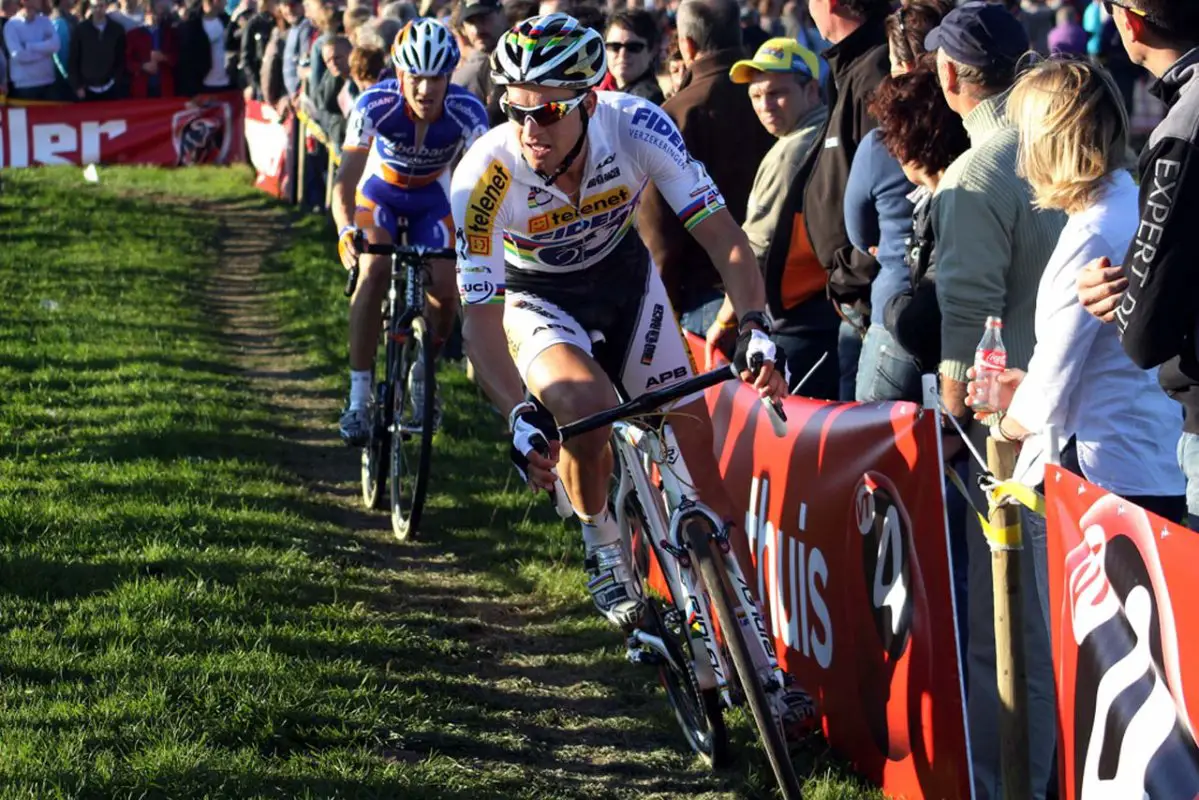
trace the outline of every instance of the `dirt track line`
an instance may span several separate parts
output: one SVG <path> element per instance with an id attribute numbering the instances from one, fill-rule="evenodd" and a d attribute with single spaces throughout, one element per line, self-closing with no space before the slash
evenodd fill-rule
<path id="1" fill-rule="evenodd" d="M 720 783 L 696 768 L 688 754 L 679 750 L 675 732 L 640 742 L 620 730 L 620 721 L 646 714 L 645 709 L 633 706 L 606 680 L 608 667 L 593 662 L 581 640 L 542 634 L 550 625 L 535 596 L 497 591 L 487 575 L 464 569 L 451 546 L 438 550 L 423 542 L 399 544 L 392 539 L 388 517 L 362 509 L 357 483 L 358 453 L 344 448 L 336 433 L 336 421 L 342 398 L 324 387 L 308 356 L 288 344 L 274 310 L 261 263 L 284 242 L 288 231 L 283 213 L 270 208 L 207 208 L 222 219 L 220 268 L 205 288 L 204 305 L 219 318 L 233 363 L 278 419 L 279 449 L 273 460 L 295 477 L 338 528 L 361 547 L 353 559 L 376 573 L 378 581 L 393 586 L 394 610 L 427 619 L 428 632 L 466 642 L 489 656 L 480 662 L 446 667 L 444 680 L 462 683 L 463 690 L 489 694 L 488 710 L 510 715 L 506 728 L 526 743 L 519 766 L 483 745 L 455 752 L 435 736 L 428 746 L 459 759 L 471 769 L 510 771 L 516 767 L 553 784 L 552 797 L 662 797 L 729 798 L 736 795 L 715 789 Z M 382 750 L 385 760 L 418 762 L 428 754 L 419 750 Z M 418 746 L 422 736 L 407 737 Z"/>

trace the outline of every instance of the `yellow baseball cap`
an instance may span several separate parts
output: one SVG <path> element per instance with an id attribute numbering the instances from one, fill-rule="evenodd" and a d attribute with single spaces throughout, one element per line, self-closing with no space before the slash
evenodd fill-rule
<path id="1" fill-rule="evenodd" d="M 729 73 L 732 82 L 738 84 L 748 84 L 759 72 L 782 73 L 801 73 L 812 79 L 818 78 L 820 72 L 818 56 L 802 46 L 794 39 L 783 37 L 769 39 L 761 45 L 752 59 L 739 61 L 734 64 Z"/>

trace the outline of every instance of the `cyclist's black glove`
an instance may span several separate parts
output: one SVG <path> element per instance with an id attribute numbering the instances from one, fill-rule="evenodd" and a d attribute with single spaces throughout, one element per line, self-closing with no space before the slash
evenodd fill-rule
<path id="1" fill-rule="evenodd" d="M 512 445 L 510 449 L 510 459 L 527 485 L 529 481 L 529 463 L 528 454 L 535 450 L 545 456 L 549 457 L 549 442 L 560 440 L 557 426 L 549 411 L 535 402 L 526 401 L 514 407 L 509 416 L 509 427 L 512 433 Z"/>
<path id="2" fill-rule="evenodd" d="M 739 373 L 747 371 L 756 376 L 764 362 L 777 362 L 777 347 L 766 332 L 758 329 L 743 329 L 738 335 L 735 348 L 733 362 Z"/>

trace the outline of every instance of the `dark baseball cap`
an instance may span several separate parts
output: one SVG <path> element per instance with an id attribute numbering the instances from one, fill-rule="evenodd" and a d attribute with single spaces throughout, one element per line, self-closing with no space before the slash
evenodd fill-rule
<path id="1" fill-rule="evenodd" d="M 929 32 L 925 40 L 925 47 L 930 53 L 940 49 L 957 62 L 982 69 L 1005 65 L 1014 65 L 1030 48 L 1030 40 L 1024 27 L 1002 4 L 972 0 L 953 10 L 942 19 L 940 25 Z"/>
<path id="2" fill-rule="evenodd" d="M 463 0 L 461 14 L 461 19 L 465 20 L 477 15 L 490 13 L 494 11 L 502 11 L 502 6 L 500 0 Z"/>

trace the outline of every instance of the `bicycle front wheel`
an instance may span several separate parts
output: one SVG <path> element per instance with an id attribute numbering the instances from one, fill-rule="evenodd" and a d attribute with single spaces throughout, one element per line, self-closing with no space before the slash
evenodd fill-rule
<path id="1" fill-rule="evenodd" d="M 378 510 L 385 508 L 387 501 L 385 488 L 387 483 L 390 463 L 390 435 L 387 429 L 386 413 L 389 409 L 385 393 L 388 384 L 382 383 L 377 387 L 378 400 L 372 410 L 370 438 L 362 450 L 360 475 L 363 503 L 367 508 Z"/>
<path id="2" fill-rule="evenodd" d="M 789 749 L 782 730 L 763 688 L 743 630 L 735 612 L 735 607 L 723 564 L 717 564 L 718 555 L 712 549 L 712 538 L 716 532 L 711 522 L 705 517 L 696 515 L 684 520 L 684 534 L 690 545 L 717 616 L 725 645 L 728 649 L 779 787 L 785 800 L 801 800 L 802 790 L 791 762 Z"/>
<path id="3" fill-rule="evenodd" d="M 404 542 L 418 531 L 428 486 L 433 436 L 436 381 L 432 340 L 423 318 L 417 315 L 411 322 L 411 328 L 398 350 L 398 368 L 393 371 L 390 490 L 392 527 L 397 538 Z M 411 380 L 415 370 L 418 381 Z"/>
<path id="4" fill-rule="evenodd" d="M 653 535 L 635 494 L 627 499 L 626 512 L 632 528 L 631 533 L 639 573 L 645 582 L 646 610 L 641 626 L 644 631 L 661 638 L 672 659 L 659 664 L 659 679 L 678 723 L 692 749 L 707 764 L 714 769 L 725 768 L 730 762 L 729 742 L 717 688 L 700 689 L 692 663 L 691 632 L 687 625 L 681 605 L 669 596 L 659 596 L 649 585 L 649 574 L 660 557 L 650 541 Z"/>

